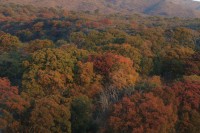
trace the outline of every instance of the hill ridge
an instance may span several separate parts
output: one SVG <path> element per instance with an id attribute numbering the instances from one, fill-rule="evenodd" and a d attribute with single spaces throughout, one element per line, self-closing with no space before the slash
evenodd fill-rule
<path id="1" fill-rule="evenodd" d="M 73 11 L 89 11 L 94 12 L 92 11 L 98 10 L 102 13 L 118 13 L 116 12 L 125 13 L 142 13 L 152 15 L 158 15 L 170 17 L 200 17 L 200 2 L 196 2 L 191 0 L 147 0 L 149 1 L 143 0 L 139 0 L 141 1 L 135 0 L 39 0 L 0 0 L 0 4 L 6 4 L 11 3 L 23 5 L 32 5 L 38 7 L 57 7 Z"/>

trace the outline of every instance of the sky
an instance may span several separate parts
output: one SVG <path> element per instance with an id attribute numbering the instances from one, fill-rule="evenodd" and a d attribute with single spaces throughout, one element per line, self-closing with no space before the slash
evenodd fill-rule
<path id="1" fill-rule="evenodd" d="M 194 0 L 192 1 L 196 1 L 200 2 L 200 0 Z"/>

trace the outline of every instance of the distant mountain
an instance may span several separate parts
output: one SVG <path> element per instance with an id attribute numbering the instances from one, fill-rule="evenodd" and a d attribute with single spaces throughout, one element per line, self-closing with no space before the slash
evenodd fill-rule
<path id="1" fill-rule="evenodd" d="M 15 4 L 28 5 L 32 5 L 38 7 L 57 7 L 62 8 L 67 10 L 78 11 L 98 11 L 102 13 L 114 13 L 118 12 L 125 13 L 142 13 L 152 15 L 170 16 L 171 17 L 175 16 L 180 17 L 200 17 L 200 2 L 195 2 L 191 0 L 0 0 L 0 4 L 15 3 Z"/>

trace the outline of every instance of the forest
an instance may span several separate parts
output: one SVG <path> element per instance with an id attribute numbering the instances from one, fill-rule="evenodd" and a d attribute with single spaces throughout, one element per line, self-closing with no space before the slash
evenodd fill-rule
<path id="1" fill-rule="evenodd" d="M 8 5 L 0 5 L 0 132 L 5 133 L 121 133 L 200 133 L 200 18 L 189 18 L 167 17 L 150 16 L 138 14 L 123 15 L 119 13 L 106 15 L 100 14 L 98 10 L 91 12 L 87 11 L 83 12 L 66 11 L 58 8 L 38 8 L 31 6 L 22 6 L 12 4 Z"/>

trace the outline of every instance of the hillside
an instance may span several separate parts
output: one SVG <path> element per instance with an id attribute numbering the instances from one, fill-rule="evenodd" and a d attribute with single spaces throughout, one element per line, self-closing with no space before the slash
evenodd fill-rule
<path id="1" fill-rule="evenodd" d="M 136 14 L 131 14 L 127 15 L 121 14 L 102 14 L 87 12 L 68 12 L 58 8 L 42 8 L 24 5 L 9 4 L 9 5 L 0 5 L 0 133 L 136 133 L 199 133 L 200 129 L 200 34 L 200 19 L 186 18 L 169 18 Z M 162 2 L 152 6 L 146 5 L 141 11 L 150 7 L 146 12 L 149 14 L 161 13 L 170 8 L 171 14 L 177 7 L 168 3 Z M 118 3 L 111 0 L 113 7 L 108 9 L 114 11 L 119 7 Z M 127 3 L 126 7 L 121 8 L 124 12 L 130 6 Z M 138 3 L 138 7 L 143 3 Z"/>
<path id="2" fill-rule="evenodd" d="M 175 16 L 180 17 L 198 17 L 200 16 L 200 12 L 199 10 L 200 6 L 200 2 L 194 2 L 191 0 L 147 0 L 149 1 L 143 0 L 139 0 L 141 1 L 135 0 L 84 0 L 44 0 L 40 1 L 36 0 L 0 0 L 0 4 L 4 4 L 13 3 L 23 5 L 32 5 L 38 7 L 57 7 L 62 8 L 67 10 L 78 11 L 92 11 L 92 12 L 96 10 L 100 11 L 102 13 L 114 13 L 118 12 L 123 13 L 134 13 L 136 12 L 153 15 L 169 16 L 171 17 Z"/>

